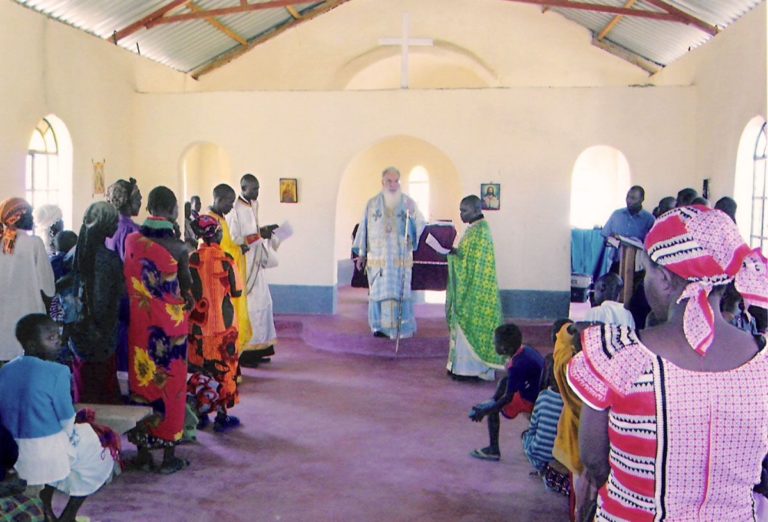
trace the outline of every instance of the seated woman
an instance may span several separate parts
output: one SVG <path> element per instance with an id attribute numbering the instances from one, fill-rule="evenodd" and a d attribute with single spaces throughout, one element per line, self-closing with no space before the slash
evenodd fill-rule
<path id="1" fill-rule="evenodd" d="M 723 289 L 732 280 L 747 304 L 768 305 L 768 270 L 765 259 L 745 245 L 735 224 L 722 212 L 701 206 L 675 208 L 659 218 L 647 236 L 642 261 L 646 271 L 644 285 L 650 306 L 661 323 L 638 334 L 627 327 L 605 325 L 588 328 L 581 335 L 582 352 L 573 357 L 568 369 L 568 382 L 584 401 L 580 429 L 581 456 L 588 481 L 599 490 L 595 520 L 755 520 L 757 509 L 753 489 L 761 480 L 761 464 L 768 453 L 768 351 L 749 334 L 730 325 L 718 312 Z"/>
<path id="2" fill-rule="evenodd" d="M 74 521 L 78 510 L 86 498 L 97 490 L 111 478 L 115 463 L 109 452 L 104 450 L 97 435 L 89 424 L 75 424 L 75 413 L 71 398 L 71 376 L 67 367 L 54 362 L 60 348 L 58 326 L 46 314 L 30 314 L 20 319 L 16 327 L 16 336 L 24 350 L 24 354 L 0 368 L 0 422 L 12 433 L 19 451 L 16 469 L 20 478 L 33 486 L 45 486 L 40 494 L 48 519 L 66 522 Z M 69 496 L 69 501 L 58 519 L 53 513 L 52 498 L 55 489 Z"/>

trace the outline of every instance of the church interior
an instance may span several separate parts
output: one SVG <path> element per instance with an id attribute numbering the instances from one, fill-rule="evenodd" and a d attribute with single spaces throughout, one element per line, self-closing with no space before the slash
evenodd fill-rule
<path id="1" fill-rule="evenodd" d="M 377 520 L 545 521 L 568 520 L 568 498 L 543 488 L 519 448 L 525 420 L 502 421 L 502 462 L 476 462 L 466 454 L 485 437 L 485 429 L 466 420 L 470 407 L 494 391 L 490 383 L 458 383 L 446 378 L 447 333 L 441 296 L 421 296 L 415 310 L 420 334 L 402 344 L 405 354 L 393 356 L 393 342 L 370 338 L 366 322 L 366 290 L 350 287 L 352 233 L 369 198 L 380 190 L 381 171 L 392 164 L 400 170 L 403 192 L 420 193 L 419 205 L 429 222 L 451 221 L 462 236 L 459 201 L 489 184 L 499 187 L 498 208 L 484 212 L 494 240 L 499 292 L 504 317 L 522 325 L 525 339 L 546 354 L 552 350 L 549 328 L 554 319 L 572 314 L 572 230 L 602 226 L 633 184 L 645 187 L 645 210 L 684 187 L 694 187 L 711 202 L 728 195 L 739 203 L 738 223 L 744 236 L 768 239 L 768 229 L 755 231 L 757 203 L 753 174 L 766 171 L 765 143 L 768 96 L 768 12 L 762 0 L 693 1 L 441 0 L 144 0 L 140 2 L 4 0 L 0 3 L 0 35 L 5 73 L 0 80 L 0 200 L 17 195 L 61 206 L 65 228 L 78 230 L 84 212 L 114 180 L 135 178 L 144 195 L 159 184 L 171 188 L 181 202 L 199 194 L 206 209 L 219 182 L 238 188 L 241 175 L 251 172 L 260 180 L 259 213 L 264 222 L 292 225 L 293 237 L 279 248 L 279 265 L 268 271 L 279 341 L 272 363 L 243 371 L 239 430 L 223 435 L 199 433 L 197 442 L 183 447 L 193 465 L 169 477 L 126 472 L 87 501 L 80 513 L 94 521 L 157 520 Z M 43 155 L 30 153 L 32 132 L 49 127 L 55 138 Z M 49 166 L 47 186 L 32 184 L 29 172 L 42 155 Z M 281 200 L 281 180 L 296 179 L 295 201 Z"/>

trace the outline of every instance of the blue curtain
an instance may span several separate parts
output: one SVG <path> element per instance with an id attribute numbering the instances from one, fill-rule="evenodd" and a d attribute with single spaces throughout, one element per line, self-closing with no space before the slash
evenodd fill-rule
<path id="1" fill-rule="evenodd" d="M 602 235 L 600 227 L 592 229 L 572 229 L 571 238 L 571 272 L 575 274 L 580 274 L 591 275 L 594 281 L 602 275 L 608 272 L 610 268 L 610 261 L 605 254 L 605 241 Z"/>

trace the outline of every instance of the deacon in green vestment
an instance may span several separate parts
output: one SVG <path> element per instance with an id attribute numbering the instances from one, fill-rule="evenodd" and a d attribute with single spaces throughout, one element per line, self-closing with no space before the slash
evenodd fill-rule
<path id="1" fill-rule="evenodd" d="M 472 195 L 463 198 L 460 205 L 461 220 L 469 225 L 456 249 L 452 250 L 448 257 L 449 275 L 446 303 L 446 317 L 450 330 L 450 348 L 447 369 L 453 377 L 478 378 L 491 381 L 495 378 L 495 369 L 503 369 L 503 358 L 496 353 L 494 345 L 494 330 L 503 323 L 496 273 L 494 247 L 490 229 L 481 211 L 481 201 L 479 197 Z"/>

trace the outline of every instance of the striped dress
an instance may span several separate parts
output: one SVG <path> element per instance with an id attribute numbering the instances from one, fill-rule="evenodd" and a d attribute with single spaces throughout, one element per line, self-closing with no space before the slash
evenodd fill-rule
<path id="1" fill-rule="evenodd" d="M 756 520 L 752 489 L 760 481 L 761 463 L 768 450 L 768 350 L 762 349 L 752 360 L 733 370 L 721 372 L 695 372 L 678 367 L 648 350 L 630 328 L 612 325 L 606 325 L 587 329 L 582 338 L 583 351 L 571 360 L 567 374 L 569 385 L 594 410 L 609 409 L 610 473 L 607 483 L 600 489 L 596 521 L 627 520 L 637 522 L 661 520 L 730 521 Z"/>
<path id="2" fill-rule="evenodd" d="M 560 394 L 550 389 L 545 389 L 540 392 L 534 406 L 529 428 L 523 438 L 523 448 L 526 456 L 531 464 L 538 470 L 542 470 L 552 459 L 552 451 L 557 433 L 558 422 L 563 408 L 563 401 Z"/>

